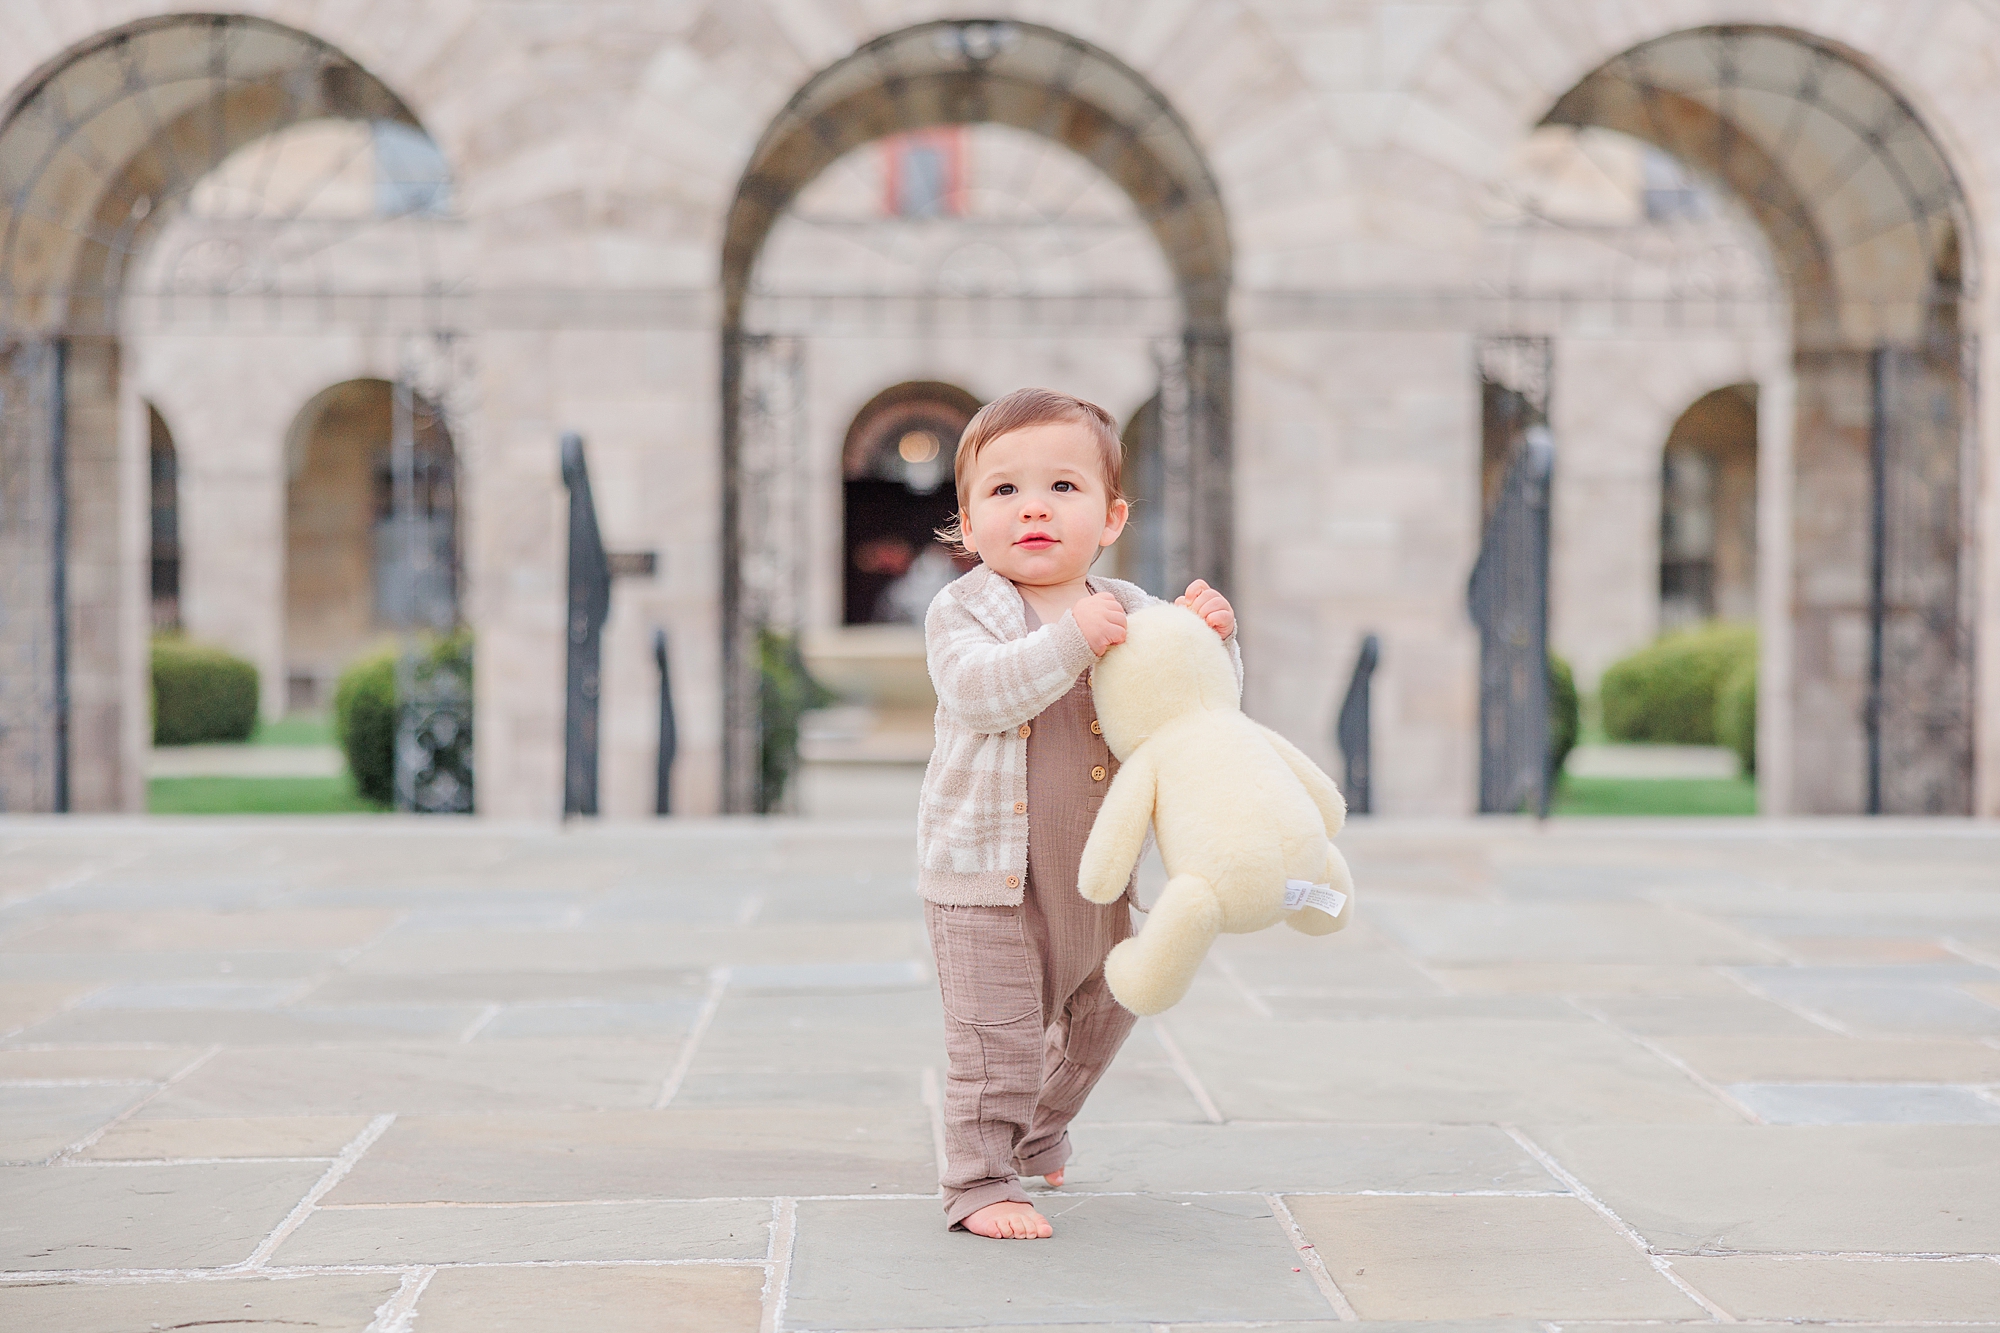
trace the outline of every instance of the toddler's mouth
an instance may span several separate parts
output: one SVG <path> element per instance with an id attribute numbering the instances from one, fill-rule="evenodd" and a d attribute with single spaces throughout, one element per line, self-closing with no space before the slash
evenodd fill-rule
<path id="1" fill-rule="evenodd" d="M 1058 544 L 1056 539 L 1046 533 L 1038 532 L 1030 532 L 1013 543 L 1017 546 L 1032 550 L 1043 550 Z"/>

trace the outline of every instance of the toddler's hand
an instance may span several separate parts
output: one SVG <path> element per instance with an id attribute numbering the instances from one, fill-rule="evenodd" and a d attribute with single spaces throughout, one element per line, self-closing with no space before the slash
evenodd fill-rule
<path id="1" fill-rule="evenodd" d="M 1189 585 L 1185 593 L 1174 603 L 1192 610 L 1223 638 L 1227 639 L 1236 627 L 1233 609 L 1225 597 L 1202 580 L 1197 579 Z"/>
<path id="2" fill-rule="evenodd" d="M 1072 608 L 1072 613 L 1093 654 L 1101 657 L 1108 648 L 1125 641 L 1127 634 L 1127 619 L 1122 604 L 1109 592 L 1092 595 L 1081 600 Z"/>

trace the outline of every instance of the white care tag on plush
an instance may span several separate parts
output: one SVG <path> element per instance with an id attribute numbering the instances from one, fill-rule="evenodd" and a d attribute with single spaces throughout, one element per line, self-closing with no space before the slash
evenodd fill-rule
<path id="1" fill-rule="evenodd" d="M 1331 888 L 1330 884 L 1316 884 L 1302 880 L 1288 879 L 1286 883 L 1285 910 L 1296 910 L 1302 907 L 1312 907 L 1332 917 L 1338 916 L 1346 901 L 1346 895 Z"/>

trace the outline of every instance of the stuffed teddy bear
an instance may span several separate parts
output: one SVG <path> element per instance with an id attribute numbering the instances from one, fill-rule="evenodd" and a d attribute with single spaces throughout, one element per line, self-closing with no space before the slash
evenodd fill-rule
<path id="1" fill-rule="evenodd" d="M 1105 977 L 1117 1001 L 1137 1015 L 1159 1013 L 1182 999 L 1216 934 L 1259 931 L 1282 920 L 1309 936 L 1331 933 L 1349 922 L 1353 893 L 1349 867 L 1329 839 L 1343 827 L 1346 805 L 1332 781 L 1291 743 L 1241 713 L 1233 668 L 1220 639 L 1196 614 L 1177 605 L 1157 605 L 1131 614 L 1124 643 L 1109 648 L 1093 671 L 1093 696 L 1104 739 L 1121 762 L 1082 852 L 1078 891 L 1093 903 L 1112 903 L 1124 892 L 1151 823 L 1170 879 L 1140 933 L 1114 947 L 1105 963 Z"/>

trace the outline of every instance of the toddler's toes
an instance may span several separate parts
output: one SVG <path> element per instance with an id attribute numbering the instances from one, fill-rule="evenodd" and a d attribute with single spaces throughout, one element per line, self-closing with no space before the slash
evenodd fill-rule
<path id="1" fill-rule="evenodd" d="M 990 1238 L 1007 1239 L 1045 1238 L 1053 1235 L 1052 1228 L 1044 1217 L 1029 1204 L 1004 1200 L 977 1210 L 965 1218 L 961 1224 L 972 1233 Z"/>
<path id="2" fill-rule="evenodd" d="M 1044 1174 L 1044 1179 L 1047 1185 L 1052 1188 L 1059 1188 L 1064 1184 L 1065 1174 L 1064 1169 L 1058 1169 Z"/>

